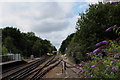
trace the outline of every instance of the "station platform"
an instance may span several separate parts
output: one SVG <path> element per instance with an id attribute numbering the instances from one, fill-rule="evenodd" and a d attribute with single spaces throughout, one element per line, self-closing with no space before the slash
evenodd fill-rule
<path id="1" fill-rule="evenodd" d="M 13 63 L 17 61 L 15 60 L 11 61 L 5 62 L 0 63 L 0 65 L 3 65 Z"/>
<path id="2" fill-rule="evenodd" d="M 26 60 L 28 59 L 20 61 L 16 60 L 6 62 L 0 63 L 0 68 L 2 68 L 2 72 L 4 72 L 8 70 L 12 69 L 23 64 L 23 65 L 28 63 L 28 64 L 35 61 L 39 59 L 42 59 L 40 58 L 33 58 L 35 59 L 30 59 Z"/>
<path id="3" fill-rule="evenodd" d="M 28 63 L 25 61 L 9 61 L 7 62 L 0 63 L 0 67 L 2 67 L 2 72 L 4 72 L 15 67 L 16 67 L 20 65 Z"/>

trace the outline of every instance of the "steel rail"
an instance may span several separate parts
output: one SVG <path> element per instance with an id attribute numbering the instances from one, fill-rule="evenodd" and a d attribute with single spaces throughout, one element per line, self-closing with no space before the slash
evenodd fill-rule
<path id="1" fill-rule="evenodd" d="M 44 62 L 47 58 L 43 58 L 43 59 L 38 60 L 33 63 L 32 63 L 25 67 L 19 70 L 17 70 L 17 71 L 12 73 L 8 75 L 3 77 L 2 80 L 13 80 L 17 78 L 21 75 L 25 74 L 26 72 L 29 73 L 32 69 L 36 68 L 36 67 Z"/>
<path id="2" fill-rule="evenodd" d="M 40 68 L 39 69 L 31 78 L 30 80 L 32 80 L 36 79 L 36 77 L 40 72 L 42 69 L 49 65 L 50 65 L 51 61 L 56 57 L 54 55 L 47 63 Z"/>

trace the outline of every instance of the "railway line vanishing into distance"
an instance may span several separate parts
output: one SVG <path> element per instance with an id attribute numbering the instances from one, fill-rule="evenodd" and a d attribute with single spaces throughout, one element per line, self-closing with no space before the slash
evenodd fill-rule
<path id="1" fill-rule="evenodd" d="M 2 80 L 25 80 L 29 79 L 30 80 L 34 80 L 42 78 L 42 76 L 43 76 L 53 68 L 58 65 L 61 61 L 59 60 L 57 56 L 46 56 L 48 57 L 44 57 L 40 59 L 34 61 L 28 64 L 24 65 L 23 66 L 22 68 L 18 69 L 15 68 L 14 71 L 12 70 L 7 71 L 3 73 L 3 75 Z"/>
<path id="2" fill-rule="evenodd" d="M 78 73 L 80 73 L 77 71 L 81 71 L 80 67 L 76 65 L 74 65 L 63 60 L 60 56 L 55 56 L 55 55 L 53 56 L 45 56 L 32 61 L 28 63 L 26 63 L 16 67 L 11 68 L 13 69 L 8 69 L 8 70 L 3 72 L 2 75 L 2 79 L 0 80 L 41 80 L 39 79 L 44 78 L 45 75 L 51 70 L 56 67 L 58 66 L 56 65 L 61 65 L 61 62 L 63 65 L 63 61 L 66 65 L 67 63 L 66 68 L 72 71 L 67 73 L 72 73 L 76 74 L 74 75 L 79 77 Z"/>

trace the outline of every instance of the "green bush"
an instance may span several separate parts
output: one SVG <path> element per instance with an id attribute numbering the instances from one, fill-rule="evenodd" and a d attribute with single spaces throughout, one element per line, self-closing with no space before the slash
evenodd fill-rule
<path id="1" fill-rule="evenodd" d="M 120 78 L 119 74 L 120 76 L 120 42 L 119 44 L 120 40 L 120 37 L 118 37 L 117 40 L 113 40 L 103 41 L 96 44 L 96 46 L 100 46 L 92 52 L 88 53 L 86 53 L 87 56 L 91 58 L 92 59 L 87 62 L 85 62 L 78 64 L 80 65 L 84 63 L 85 64 L 81 66 L 82 70 L 80 73 L 80 77 L 83 78 L 118 78 L 116 79 Z M 118 26 L 117 28 L 119 28 Z M 107 55 L 104 55 L 105 54 Z"/>
<path id="2" fill-rule="evenodd" d="M 76 24 L 77 24 L 76 27 L 76 31 L 75 35 L 74 35 L 66 48 L 68 49 L 66 53 L 70 55 L 83 54 L 76 57 L 72 57 L 76 59 L 76 60 L 80 60 L 79 63 L 81 60 L 86 60 L 89 58 L 86 58 L 85 53 L 93 51 L 93 50 L 98 47 L 94 46 L 96 43 L 104 40 L 115 40 L 119 35 L 120 28 L 116 29 L 118 30 L 115 29 L 117 34 L 114 33 L 114 30 L 112 30 L 107 32 L 103 31 L 110 26 L 114 25 L 117 24 L 115 25 L 120 25 L 120 15 L 119 17 L 120 11 L 120 3 L 115 4 L 105 3 L 101 3 L 101 2 L 97 4 L 91 4 L 89 8 L 86 12 L 87 13 L 79 14 L 80 18 L 78 18 L 78 20 Z M 80 59 L 78 58 L 82 58 Z M 73 47 L 74 46 L 76 47 Z"/>

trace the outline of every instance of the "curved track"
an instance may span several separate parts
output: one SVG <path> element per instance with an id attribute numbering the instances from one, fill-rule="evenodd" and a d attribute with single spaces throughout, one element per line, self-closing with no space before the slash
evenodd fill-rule
<path id="1" fill-rule="evenodd" d="M 2 80 L 29 80 L 27 79 L 31 80 L 34 80 L 42 78 L 43 74 L 44 75 L 49 71 L 60 63 L 60 61 L 58 61 L 58 59 L 54 56 L 50 57 L 46 57 L 42 59 L 36 61 L 30 64 L 19 70 L 8 75 L 3 77 Z"/>

